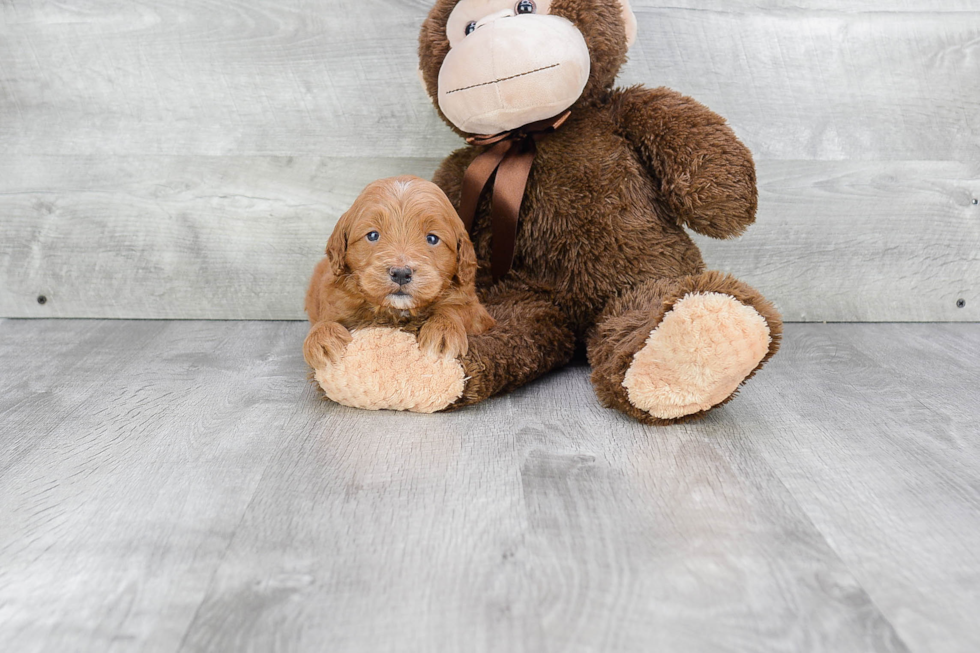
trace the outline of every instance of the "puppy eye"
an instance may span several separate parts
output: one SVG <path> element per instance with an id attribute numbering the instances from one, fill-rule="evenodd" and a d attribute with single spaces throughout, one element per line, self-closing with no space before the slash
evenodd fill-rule
<path id="1" fill-rule="evenodd" d="M 535 3 L 531 0 L 520 0 L 516 6 L 516 14 L 531 14 L 535 12 Z"/>
<path id="2" fill-rule="evenodd" d="M 438 244 L 440 241 L 439 237 L 434 234 L 427 234 L 426 239 L 428 244 L 433 246 Z"/>
<path id="3" fill-rule="evenodd" d="M 465 35 L 469 35 L 471 33 L 475 30 L 477 25 L 476 21 L 472 21 L 466 25 L 465 30 Z"/>
<path id="4" fill-rule="evenodd" d="M 377 242 L 380 237 L 380 233 L 377 231 L 371 231 L 365 236 L 369 242 Z"/>

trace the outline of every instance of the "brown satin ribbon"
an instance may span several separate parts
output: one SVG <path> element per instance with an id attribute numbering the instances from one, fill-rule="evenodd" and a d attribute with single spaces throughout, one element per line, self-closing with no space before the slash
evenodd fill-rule
<path id="1" fill-rule="evenodd" d="M 460 216 L 467 230 L 471 231 L 480 197 L 495 170 L 496 174 L 491 204 L 492 244 L 491 270 L 494 280 L 500 279 L 510 270 L 514 255 L 519 215 L 528 177 L 536 154 L 536 142 L 558 128 L 569 118 L 570 110 L 555 117 L 535 122 L 513 130 L 494 135 L 478 135 L 467 138 L 468 144 L 480 146 L 492 146 L 474 159 L 464 174 L 460 204 Z"/>

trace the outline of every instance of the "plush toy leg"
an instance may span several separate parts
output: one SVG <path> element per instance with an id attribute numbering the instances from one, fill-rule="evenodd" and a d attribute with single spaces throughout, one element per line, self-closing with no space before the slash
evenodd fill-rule
<path id="1" fill-rule="evenodd" d="M 461 360 L 468 380 L 462 395 L 452 408 L 474 404 L 491 396 L 514 389 L 569 361 L 574 353 L 575 337 L 566 325 L 567 321 L 555 306 L 547 289 L 535 289 L 514 281 L 507 280 L 496 285 L 482 299 L 487 309 L 496 321 L 496 325 L 484 334 L 469 337 L 469 353 Z"/>
<path id="2" fill-rule="evenodd" d="M 356 331 L 339 361 L 314 370 L 314 376 L 328 398 L 345 405 L 367 409 L 403 410 L 427 413 L 474 404 L 495 394 L 513 389 L 568 361 L 574 351 L 574 336 L 565 325 L 565 320 L 550 300 L 548 292 L 535 290 L 511 281 L 506 281 L 494 287 L 483 300 L 497 324 L 485 334 L 469 337 L 469 353 L 461 360 L 429 357 L 420 350 L 414 335 L 389 328 L 373 328 Z"/>
<path id="3" fill-rule="evenodd" d="M 782 328 L 781 319 L 774 307 L 756 291 L 738 280 L 717 272 L 705 273 L 679 279 L 650 280 L 612 301 L 598 321 L 588 343 L 589 358 L 593 368 L 592 380 L 601 401 L 646 423 L 667 424 L 703 416 L 707 411 L 732 399 L 738 387 L 754 374 L 778 349 Z"/>

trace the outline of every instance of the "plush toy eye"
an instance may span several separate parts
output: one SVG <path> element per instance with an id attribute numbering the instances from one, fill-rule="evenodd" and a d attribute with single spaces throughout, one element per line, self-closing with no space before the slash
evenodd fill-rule
<path id="1" fill-rule="evenodd" d="M 516 14 L 530 14 L 534 13 L 535 9 L 535 3 L 531 0 L 520 0 L 516 6 Z"/>
<path id="2" fill-rule="evenodd" d="M 440 241 L 439 237 L 434 234 L 429 234 L 425 237 L 428 244 L 433 246 L 437 245 Z"/>
<path id="3" fill-rule="evenodd" d="M 477 25 L 476 21 L 472 21 L 466 25 L 465 30 L 465 35 L 469 35 L 471 33 L 475 30 Z"/>
<path id="4" fill-rule="evenodd" d="M 377 242 L 380 237 L 380 233 L 377 231 L 372 231 L 367 234 L 366 238 L 370 242 Z"/>

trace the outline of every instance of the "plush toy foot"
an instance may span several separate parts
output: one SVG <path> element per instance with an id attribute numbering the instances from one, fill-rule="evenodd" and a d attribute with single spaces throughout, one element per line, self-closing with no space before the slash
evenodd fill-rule
<path id="1" fill-rule="evenodd" d="M 425 354 L 420 350 L 414 335 L 394 329 L 380 328 L 369 328 L 354 332 L 340 361 L 315 370 L 315 378 L 328 398 L 338 403 L 353 407 L 374 410 L 386 409 L 430 413 L 446 408 L 463 394 L 465 383 L 463 368 L 457 360 L 443 357 L 437 358 Z"/>
<path id="2" fill-rule="evenodd" d="M 728 399 L 747 376 L 753 372 L 768 352 L 771 340 L 770 329 L 765 319 L 755 309 L 722 292 L 690 293 L 675 304 L 649 336 L 641 349 L 636 352 L 623 380 L 629 400 L 634 406 L 659 419 L 672 420 L 704 411 Z"/>

